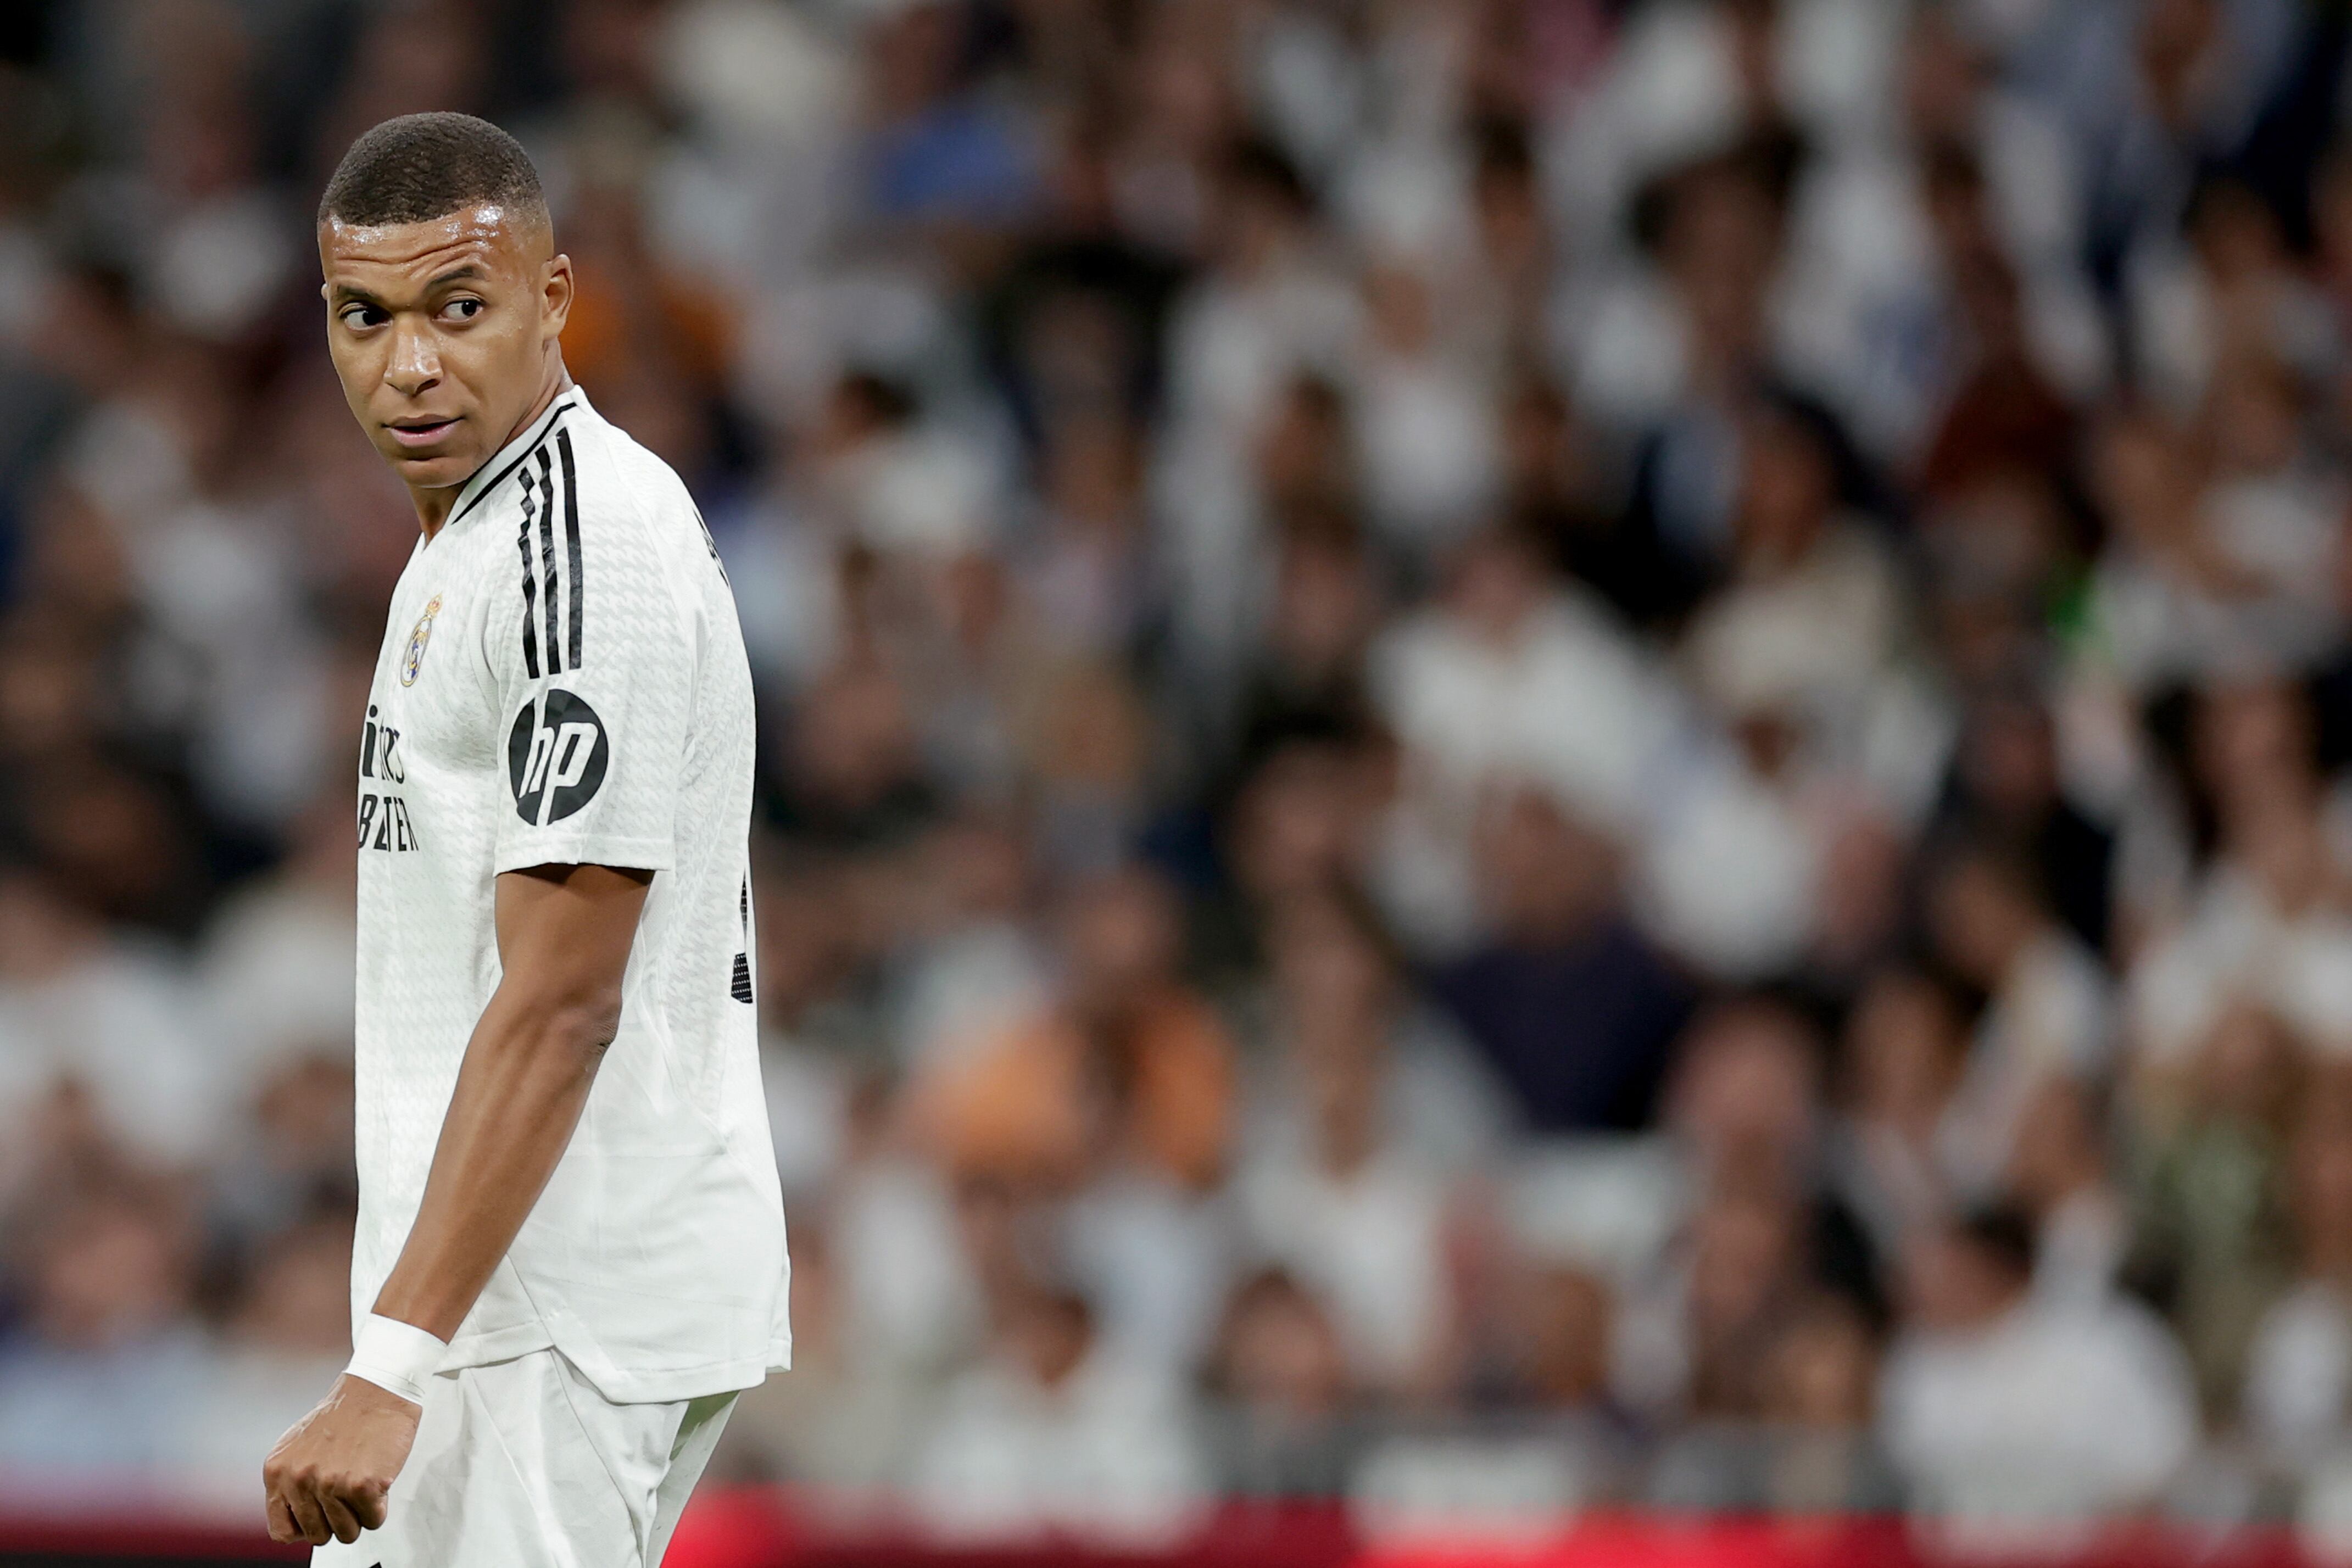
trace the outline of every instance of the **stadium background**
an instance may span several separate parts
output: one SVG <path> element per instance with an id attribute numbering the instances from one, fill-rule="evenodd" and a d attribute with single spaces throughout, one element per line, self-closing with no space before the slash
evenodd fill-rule
<path id="1" fill-rule="evenodd" d="M 56 0 L 5 7 L 0 66 L 0 1558 L 248 1552 L 259 1456 L 346 1354 L 352 743 L 412 515 L 342 409 L 321 351 L 309 214 L 350 137 L 392 113 L 457 107 L 514 129 L 541 164 L 581 284 L 565 356 L 599 406 L 688 476 L 743 606 L 765 723 L 756 853 L 767 1083 L 792 1220 L 801 1369 L 745 1400 L 676 1563 L 1089 1552 L 1305 1564 L 1506 1543 L 1526 1562 L 1867 1563 L 2058 1544 L 2143 1563 L 2188 1543 L 2279 1562 L 2352 1539 L 2352 105 L 2343 7 L 2294 0 Z"/>

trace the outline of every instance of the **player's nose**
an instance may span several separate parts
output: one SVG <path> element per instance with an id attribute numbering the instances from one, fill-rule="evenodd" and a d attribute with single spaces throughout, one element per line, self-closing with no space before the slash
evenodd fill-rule
<path id="1" fill-rule="evenodd" d="M 413 397 L 431 389 L 441 378 L 441 367 L 430 334 L 396 322 L 391 353 L 385 370 L 385 382 L 404 396 Z"/>

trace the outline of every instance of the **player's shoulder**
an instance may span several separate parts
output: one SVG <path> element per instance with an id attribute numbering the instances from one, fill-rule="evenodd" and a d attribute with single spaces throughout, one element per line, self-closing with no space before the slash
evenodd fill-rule
<path id="1" fill-rule="evenodd" d="M 556 439 L 572 443 L 580 528 L 586 543 L 617 549 L 647 548 L 667 551 L 688 546 L 699 547 L 705 535 L 700 515 L 685 484 L 667 462 L 596 413 L 578 392 L 579 403 Z"/>
<path id="2" fill-rule="evenodd" d="M 492 664 L 507 658 L 529 678 L 629 661 L 695 621 L 713 598 L 707 533 L 685 486 L 665 462 L 597 414 L 583 392 L 573 387 L 551 408 L 546 426 L 532 437 L 510 489 L 513 511 L 497 531 L 511 543 L 487 543 L 509 588 L 486 602 L 484 631 Z"/>

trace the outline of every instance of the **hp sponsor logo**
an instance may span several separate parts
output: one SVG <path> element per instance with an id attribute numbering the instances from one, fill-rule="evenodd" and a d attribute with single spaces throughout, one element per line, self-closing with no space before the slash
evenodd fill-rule
<path id="1" fill-rule="evenodd" d="M 603 722 L 585 701 L 569 691 L 551 688 L 541 700 L 518 713 L 509 736 L 508 756 L 510 782 L 519 816 L 532 825 L 545 825 L 572 816 L 591 801 L 604 780 L 611 749 Z"/>

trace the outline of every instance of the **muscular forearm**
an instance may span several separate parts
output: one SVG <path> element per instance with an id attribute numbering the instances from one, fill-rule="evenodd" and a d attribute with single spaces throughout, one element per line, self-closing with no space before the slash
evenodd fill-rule
<path id="1" fill-rule="evenodd" d="M 433 1159 L 419 1214 L 373 1310 L 451 1340 L 517 1235 L 573 1134 L 618 1009 L 599 1003 L 552 1002 L 501 986 L 487 1007 L 469 1041 Z"/>
<path id="2" fill-rule="evenodd" d="M 271 1531 L 278 1541 L 351 1541 L 384 1521 L 390 1487 L 406 1462 L 425 1402 L 423 1386 L 541 1197 L 580 1122 L 601 1057 L 618 1030 L 625 972 L 652 873 L 595 866 L 549 864 L 499 874 L 495 908 L 502 979 L 475 1026 L 436 1144 L 419 1214 L 358 1338 L 353 1363 L 315 1409 L 283 1437 L 264 1468 Z"/>

